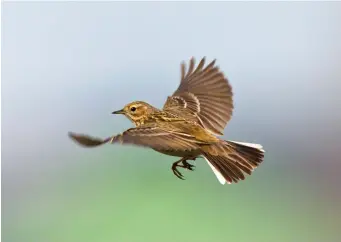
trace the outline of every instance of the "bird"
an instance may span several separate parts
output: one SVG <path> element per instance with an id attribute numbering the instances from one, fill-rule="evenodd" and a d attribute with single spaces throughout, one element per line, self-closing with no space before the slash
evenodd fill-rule
<path id="1" fill-rule="evenodd" d="M 84 147 L 97 147 L 104 144 L 117 144 L 138 146 L 152 149 L 162 154 L 181 158 L 172 164 L 171 168 L 174 175 L 180 179 L 185 180 L 183 175 L 178 168 L 182 168 L 191 171 L 196 167 L 188 161 L 204 158 L 221 184 L 228 184 L 237 183 L 249 175 L 263 162 L 265 150 L 262 145 L 221 139 L 223 132 L 233 113 L 234 108 L 232 87 L 228 79 L 216 64 L 216 59 L 205 65 L 206 57 L 202 57 L 197 66 L 194 56 L 189 61 L 188 70 L 185 61 L 181 62 L 181 79 L 178 88 L 172 95 L 168 96 L 162 109 L 157 108 L 143 101 L 130 102 L 121 109 L 111 113 L 125 115 L 135 126 L 119 134 L 103 139 L 79 133 L 69 132 L 69 137 L 75 142 Z"/>

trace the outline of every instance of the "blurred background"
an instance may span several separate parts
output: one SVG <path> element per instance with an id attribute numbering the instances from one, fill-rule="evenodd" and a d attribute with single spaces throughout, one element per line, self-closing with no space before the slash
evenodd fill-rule
<path id="1" fill-rule="evenodd" d="M 249 241 L 332 242 L 341 241 L 341 190 L 340 186 L 341 158 L 341 65 L 341 3 L 337 2 L 262 2 L 227 2 L 223 3 L 193 2 L 145 2 L 21 3 L 5 2 L 2 6 L 2 242 L 28 242 L 187 241 Z M 142 148 L 109 145 L 92 149 L 85 149 L 78 146 L 67 137 L 67 132 L 72 131 L 103 137 L 121 132 L 133 125 L 122 116 L 112 116 L 111 112 L 134 100 L 144 100 L 159 108 L 179 84 L 181 61 L 187 61 L 193 56 L 198 59 L 205 55 L 209 61 L 215 58 L 233 86 L 235 106 L 234 117 L 225 130 L 225 139 L 263 144 L 267 152 L 263 164 L 244 181 L 237 184 L 221 186 L 204 159 L 196 160 L 196 172 L 183 172 L 187 180 L 181 181 L 171 173 L 171 165 L 176 159 Z"/>

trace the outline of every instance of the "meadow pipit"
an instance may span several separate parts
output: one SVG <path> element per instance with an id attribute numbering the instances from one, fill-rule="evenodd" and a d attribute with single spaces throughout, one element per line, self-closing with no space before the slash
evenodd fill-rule
<path id="1" fill-rule="evenodd" d="M 183 157 L 172 165 L 172 171 L 179 179 L 184 179 L 177 167 L 193 170 L 194 166 L 187 162 L 201 156 L 205 159 L 219 180 L 221 184 L 236 182 L 245 179 L 244 173 L 251 175 L 252 171 L 263 161 L 264 151 L 259 144 L 244 143 L 233 141 L 226 141 L 219 138 L 232 115 L 233 107 L 232 89 L 227 79 L 215 64 L 215 60 L 206 66 L 204 57 L 195 68 L 195 59 L 191 58 L 187 72 L 185 63 L 181 63 L 181 81 L 177 90 L 167 100 L 162 109 L 158 109 L 142 101 L 136 101 L 128 104 L 122 109 L 112 114 L 123 114 L 134 123 L 136 127 L 127 130 L 120 134 L 104 139 L 100 139 L 81 134 L 69 133 L 70 137 L 81 145 L 87 147 L 95 147 L 107 143 L 115 144 L 120 143 L 148 147 L 166 155 Z"/>

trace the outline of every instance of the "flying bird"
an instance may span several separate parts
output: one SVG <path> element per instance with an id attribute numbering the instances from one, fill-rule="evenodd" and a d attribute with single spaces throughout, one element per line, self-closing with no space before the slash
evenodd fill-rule
<path id="1" fill-rule="evenodd" d="M 205 66 L 205 56 L 196 67 L 194 58 L 190 59 L 187 71 L 185 62 L 181 62 L 181 79 L 179 87 L 172 95 L 168 97 L 162 109 L 158 109 L 143 101 L 135 101 L 128 104 L 122 109 L 111 113 L 124 115 L 136 126 L 119 134 L 103 139 L 93 137 L 86 135 L 69 132 L 69 137 L 79 144 L 85 147 L 96 147 L 107 143 L 114 144 L 134 145 L 150 148 L 165 155 L 181 157 L 178 161 L 174 162 L 171 168 L 174 174 L 181 179 L 185 178 L 177 168 L 182 168 L 193 171 L 195 166 L 187 162 L 203 156 L 221 184 L 231 184 L 245 179 L 245 174 L 250 174 L 263 162 L 264 152 L 262 145 L 225 140 L 218 137 L 223 135 L 223 131 L 232 116 L 234 106 L 232 89 L 226 77 L 216 64 L 214 60 Z"/>

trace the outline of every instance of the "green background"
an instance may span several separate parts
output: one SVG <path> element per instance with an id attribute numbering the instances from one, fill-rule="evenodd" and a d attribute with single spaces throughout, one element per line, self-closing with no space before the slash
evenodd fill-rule
<path id="1" fill-rule="evenodd" d="M 6 242 L 169 241 L 249 241 L 332 242 L 341 241 L 340 138 L 341 132 L 340 91 L 341 35 L 339 25 L 341 21 L 340 3 L 203 3 L 151 3 L 2 3 L 2 241 Z M 235 107 L 233 119 L 226 128 L 224 138 L 244 142 L 262 143 L 266 151 L 264 162 L 246 180 L 236 184 L 221 186 L 204 159 L 195 160 L 196 171 L 183 171 L 186 180 L 182 181 L 174 176 L 170 168 L 176 158 L 162 155 L 148 149 L 108 145 L 94 149 L 83 149 L 72 142 L 67 136 L 68 131 L 81 132 L 101 137 L 119 133 L 132 126 L 123 116 L 111 116 L 111 112 L 134 100 L 144 100 L 160 108 L 179 83 L 180 62 L 194 56 L 198 58 L 205 55 L 208 60 L 215 58 L 233 86 Z"/>

